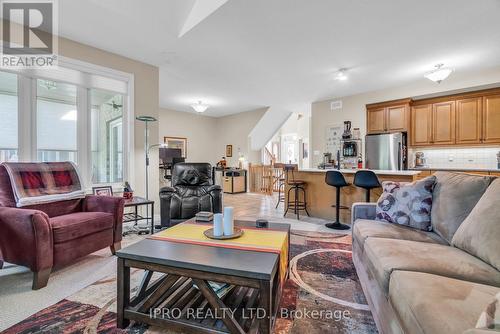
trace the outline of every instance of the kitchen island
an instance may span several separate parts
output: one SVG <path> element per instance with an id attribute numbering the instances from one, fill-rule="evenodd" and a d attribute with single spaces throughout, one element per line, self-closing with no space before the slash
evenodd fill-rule
<path id="1" fill-rule="evenodd" d="M 335 208 L 331 206 L 336 202 L 336 188 L 330 186 L 325 183 L 325 175 L 327 171 L 332 169 L 306 168 L 293 172 L 295 179 L 307 182 L 306 193 L 307 206 L 309 214 L 313 217 L 321 218 L 331 220 L 335 220 Z M 340 211 L 341 222 L 350 224 L 351 214 L 350 209 L 354 202 L 365 202 L 365 189 L 354 186 L 353 183 L 354 175 L 357 170 L 349 169 L 341 169 L 340 172 L 342 172 L 346 180 L 350 185 L 341 189 L 341 196 L 340 201 L 342 206 L 347 206 L 349 210 L 345 209 Z M 420 171 L 411 170 L 395 171 L 373 170 L 381 183 L 385 181 L 412 182 L 418 178 Z M 383 191 L 380 187 L 371 191 L 371 201 L 376 202 Z M 285 194 L 287 196 L 289 187 L 287 184 Z M 300 214 L 305 216 L 305 212 L 301 211 Z M 290 171 L 289 178 L 293 177 Z M 290 193 L 293 199 L 293 192 Z"/>

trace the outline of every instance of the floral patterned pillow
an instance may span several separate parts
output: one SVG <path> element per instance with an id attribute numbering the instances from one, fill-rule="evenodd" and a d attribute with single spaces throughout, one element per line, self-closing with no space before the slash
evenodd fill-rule
<path id="1" fill-rule="evenodd" d="M 405 183 L 386 181 L 382 183 L 383 193 L 377 202 L 376 213 L 376 220 L 403 225 L 427 231 L 431 231 L 431 218 L 432 196 L 433 189 L 436 182 L 436 176 L 430 176 L 426 178 L 412 183 Z"/>

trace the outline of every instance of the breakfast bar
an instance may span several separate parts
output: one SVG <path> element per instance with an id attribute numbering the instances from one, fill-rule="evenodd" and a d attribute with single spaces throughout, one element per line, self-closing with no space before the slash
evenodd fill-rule
<path id="1" fill-rule="evenodd" d="M 294 172 L 293 175 L 296 180 L 301 180 L 306 182 L 306 193 L 307 209 L 311 217 L 335 220 L 335 208 L 331 206 L 336 202 L 336 195 L 335 188 L 330 186 L 325 183 L 325 174 L 330 169 L 309 168 L 305 168 Z M 341 189 L 341 205 L 351 208 L 353 203 L 365 201 L 365 190 L 357 187 L 353 185 L 354 174 L 358 171 L 354 169 L 341 169 L 340 171 L 350 185 Z M 377 176 L 380 182 L 386 181 L 407 182 L 412 182 L 418 178 L 420 171 L 410 170 L 391 171 L 385 170 L 372 170 Z M 345 209 L 340 211 L 341 222 L 349 224 L 351 219 L 351 214 L 350 210 Z M 382 192 L 382 188 L 377 188 L 372 190 L 371 197 L 371 201 L 374 202 L 378 199 Z M 287 196 L 289 187 L 287 184 L 285 194 Z M 291 179 L 292 175 L 290 172 L 289 176 Z M 305 212 L 300 213 L 305 215 Z"/>

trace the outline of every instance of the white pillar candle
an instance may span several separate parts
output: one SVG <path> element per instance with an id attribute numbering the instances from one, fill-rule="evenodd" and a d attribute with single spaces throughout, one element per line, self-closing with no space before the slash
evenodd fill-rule
<path id="1" fill-rule="evenodd" d="M 213 219 L 213 233 L 215 237 L 218 237 L 223 236 L 224 232 L 223 227 L 223 215 L 220 213 L 215 213 Z"/>
<path id="2" fill-rule="evenodd" d="M 234 234 L 234 208 L 232 207 L 225 207 L 224 210 L 224 218 L 223 216 L 224 224 L 223 222 L 224 235 L 230 235 Z"/>

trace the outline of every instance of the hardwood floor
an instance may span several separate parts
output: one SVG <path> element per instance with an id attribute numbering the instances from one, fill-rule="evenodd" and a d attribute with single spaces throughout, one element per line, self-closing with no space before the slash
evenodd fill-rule
<path id="1" fill-rule="evenodd" d="M 283 217 L 284 209 L 284 203 L 281 203 L 276 209 L 277 195 L 270 196 L 256 193 L 245 193 L 243 194 L 224 194 L 223 200 L 224 206 L 230 206 L 234 207 L 235 217 L 239 219 L 255 221 L 258 218 L 263 218 L 273 222 L 282 222 L 291 224 L 292 230 L 299 230 L 350 234 L 350 230 L 344 231 L 332 230 L 323 226 L 331 221 L 323 219 L 308 217 L 302 210 L 300 213 L 300 220 L 297 220 L 294 213 L 289 211 L 287 217 Z"/>

